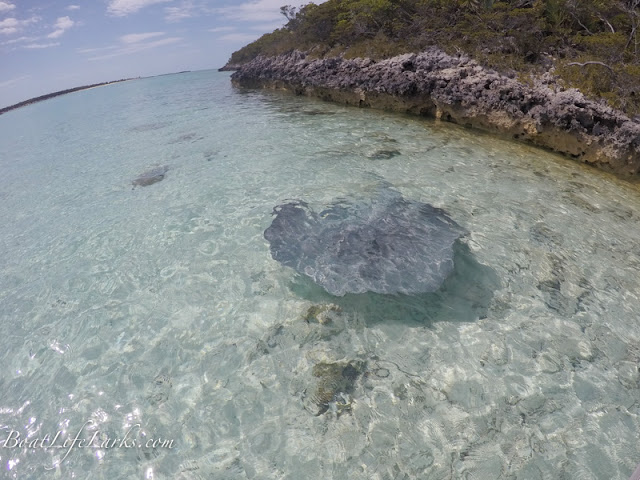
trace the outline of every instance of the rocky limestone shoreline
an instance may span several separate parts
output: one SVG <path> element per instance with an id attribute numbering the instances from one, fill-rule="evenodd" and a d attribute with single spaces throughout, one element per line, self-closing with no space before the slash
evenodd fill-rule
<path id="1" fill-rule="evenodd" d="M 419 54 L 407 54 L 376 62 L 370 59 L 309 59 L 305 53 L 297 51 L 275 57 L 259 57 L 239 67 L 231 78 L 236 87 L 281 89 L 340 103 L 427 116 L 501 134 L 559 152 L 616 174 L 637 179 L 640 172 L 640 123 L 601 102 L 590 100 L 575 89 L 565 89 L 558 85 L 552 75 L 547 74 L 530 85 L 516 79 L 485 68 L 466 56 L 450 56 L 436 47 Z"/>
<path id="2" fill-rule="evenodd" d="M 235 71 L 239 70 L 241 65 L 237 64 L 234 64 L 228 63 L 222 67 L 218 69 L 219 72 L 228 71 Z"/>

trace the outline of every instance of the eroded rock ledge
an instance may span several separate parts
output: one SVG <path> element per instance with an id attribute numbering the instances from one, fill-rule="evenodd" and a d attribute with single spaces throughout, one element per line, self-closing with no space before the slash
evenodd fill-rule
<path id="1" fill-rule="evenodd" d="M 529 85 L 482 67 L 466 56 L 454 57 L 434 48 L 419 54 L 406 54 L 378 62 L 368 59 L 347 60 L 339 58 L 309 60 L 305 53 L 297 51 L 277 57 L 259 57 L 241 66 L 231 77 L 234 85 L 241 87 L 282 89 L 335 102 L 429 116 L 503 134 L 566 154 L 576 159 L 624 176 L 638 177 L 640 170 L 640 124 L 606 105 L 587 99 L 576 89 L 561 89 L 550 74 Z"/>

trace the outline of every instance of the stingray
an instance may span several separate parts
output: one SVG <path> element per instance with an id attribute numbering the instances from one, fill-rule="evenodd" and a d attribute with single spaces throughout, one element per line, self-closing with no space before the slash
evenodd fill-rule
<path id="1" fill-rule="evenodd" d="M 334 296 L 371 292 L 383 294 L 419 294 L 437 291 L 454 267 L 453 245 L 465 232 L 445 211 L 427 204 L 404 199 L 400 193 L 390 188 L 384 188 L 375 198 L 356 201 L 339 199 L 319 213 L 302 200 L 293 200 L 275 207 L 273 213 L 275 217 L 263 235 L 269 243 L 271 255 L 277 261 L 308 277 Z"/>
<path id="2" fill-rule="evenodd" d="M 166 173 L 169 169 L 169 166 L 159 166 L 145 172 L 132 181 L 133 187 L 138 186 L 148 186 L 158 182 L 164 179 Z"/>

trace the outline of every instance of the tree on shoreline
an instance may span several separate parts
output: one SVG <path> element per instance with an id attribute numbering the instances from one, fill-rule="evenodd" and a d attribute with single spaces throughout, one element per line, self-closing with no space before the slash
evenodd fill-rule
<path id="1" fill-rule="evenodd" d="M 229 63 L 241 64 L 259 55 L 278 55 L 295 49 L 304 50 L 317 57 L 333 56 L 383 58 L 409 52 L 418 52 L 435 45 L 451 53 L 465 52 L 486 66 L 504 72 L 514 72 L 524 78 L 551 70 L 569 87 L 576 87 L 592 97 L 605 98 L 614 106 L 633 114 L 640 113 L 640 40 L 637 35 L 640 24 L 640 0 L 329 0 L 319 5 L 311 3 L 297 7 L 283 6 L 280 11 L 288 21 L 284 27 L 264 36 L 233 54 Z"/>

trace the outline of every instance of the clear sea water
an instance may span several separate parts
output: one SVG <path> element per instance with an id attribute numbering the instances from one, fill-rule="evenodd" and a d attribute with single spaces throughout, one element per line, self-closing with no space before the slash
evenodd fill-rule
<path id="1" fill-rule="evenodd" d="M 59 97 L 0 116 L 0 452 L 1 478 L 154 479 L 627 479 L 640 459 L 640 297 L 640 190 L 632 185 L 550 153 L 447 124 L 353 108 L 271 92 L 244 92 L 233 89 L 226 73 L 207 71 L 137 80 Z M 407 199 L 439 206 L 470 233 L 462 241 L 454 275 L 438 293 L 415 298 L 359 295 L 334 298 L 272 259 L 262 232 L 271 224 L 273 207 L 294 198 L 319 207 L 340 198 L 368 198 L 386 181 Z M 312 402 L 320 381 L 313 366 L 356 361 L 361 370 L 348 391 L 324 413 Z M 150 186 L 132 188 L 132 181 L 147 170 L 167 165 L 166 178 Z M 317 318 L 307 315 L 313 305 L 328 310 Z"/>

